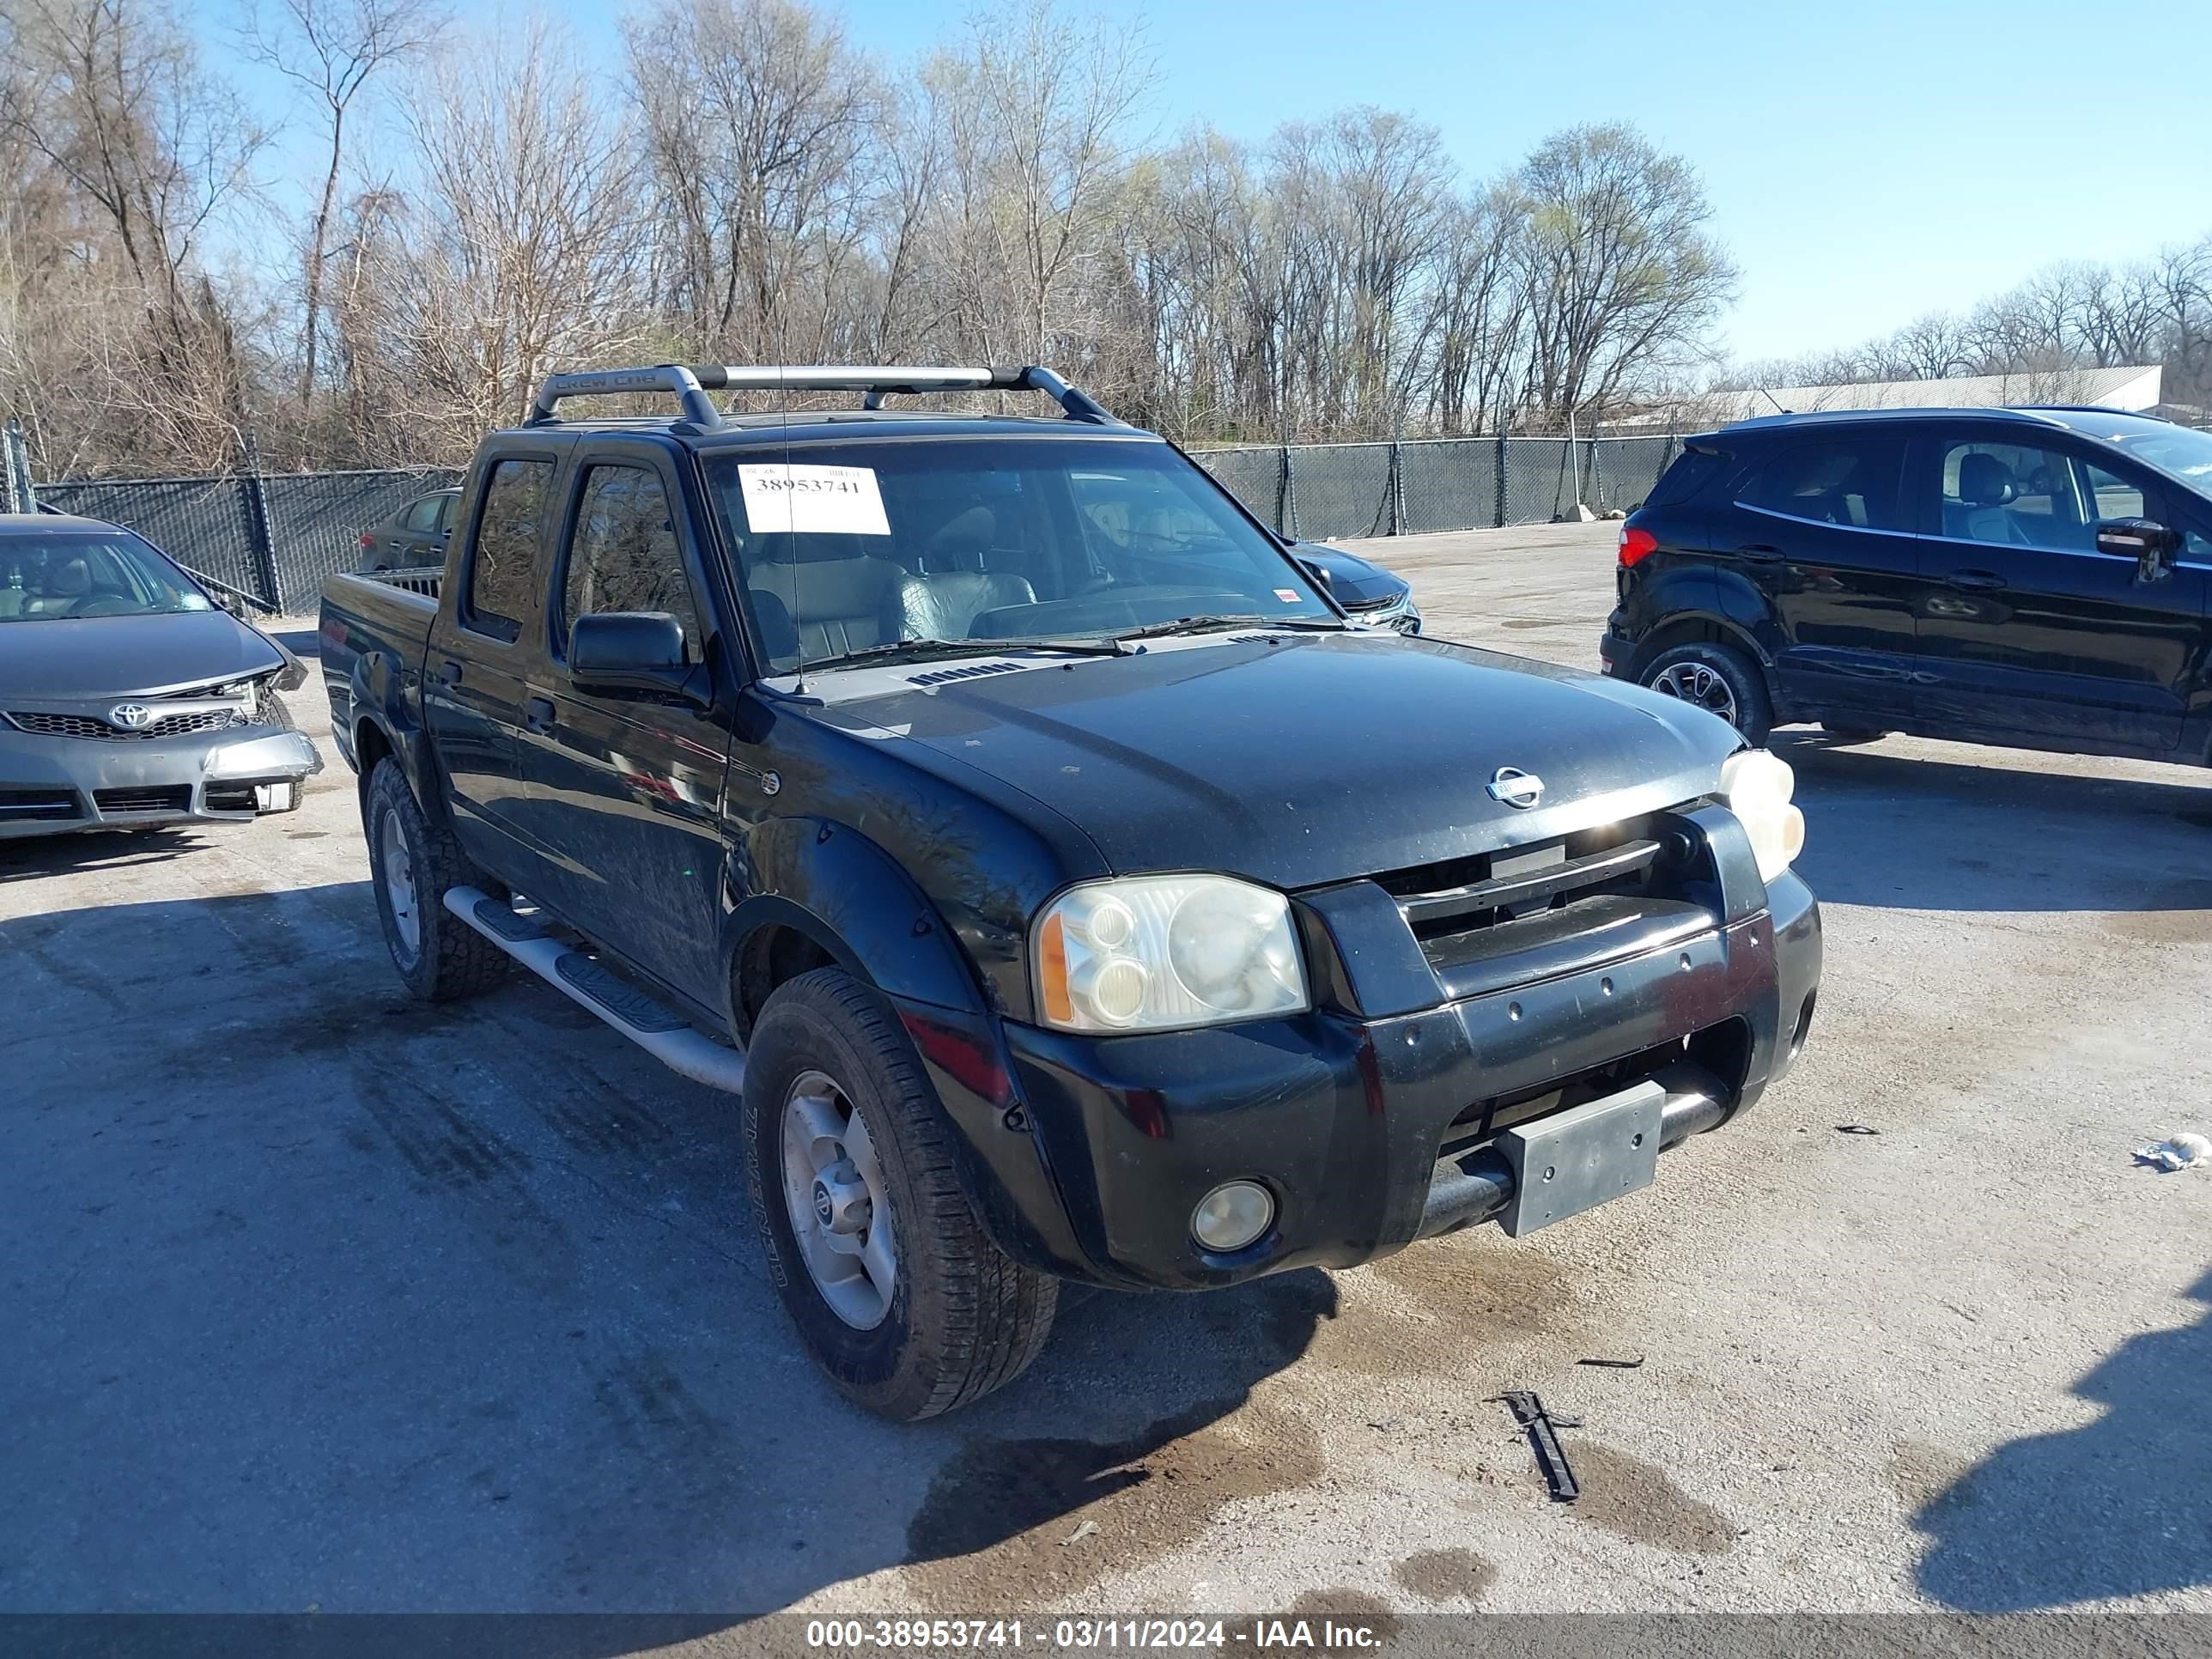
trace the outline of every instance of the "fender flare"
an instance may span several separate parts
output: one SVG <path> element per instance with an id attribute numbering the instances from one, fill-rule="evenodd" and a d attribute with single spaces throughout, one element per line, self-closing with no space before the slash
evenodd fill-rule
<path id="1" fill-rule="evenodd" d="M 1677 645 L 1709 641 L 1715 633 L 1748 653 L 1771 685 L 1776 663 L 1774 653 L 1746 623 L 1705 605 L 1674 611 L 1640 643 L 1631 661 L 1630 676 L 1640 683 L 1643 671 L 1656 656 Z"/>
<path id="2" fill-rule="evenodd" d="M 797 933 L 863 982 L 904 1000 L 978 1015 L 991 1012 L 981 977 L 943 914 L 895 858 L 869 838 L 848 828 L 815 817 L 792 817 L 763 822 L 745 838 L 750 890 L 726 915 L 722 924 L 721 957 L 730 967 L 725 993 L 732 1030 L 749 1034 L 752 1018 L 741 990 L 750 953 L 767 929 L 781 927 Z"/>
<path id="3" fill-rule="evenodd" d="M 404 666 L 393 653 L 376 648 L 358 656 L 352 665 L 349 686 L 349 714 L 356 769 L 364 793 L 372 769 L 359 766 L 359 732 L 364 726 L 376 730 L 398 763 L 420 811 L 434 823 L 447 819 L 447 804 L 438 783 L 440 774 L 434 750 L 416 711 L 403 691 Z"/>

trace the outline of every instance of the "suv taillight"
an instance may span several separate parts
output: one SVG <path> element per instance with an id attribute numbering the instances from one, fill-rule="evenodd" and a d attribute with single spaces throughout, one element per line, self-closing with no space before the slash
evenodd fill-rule
<path id="1" fill-rule="evenodd" d="M 364 550 L 368 550 L 374 547 L 374 538 L 372 532 L 365 532 L 360 535 L 360 545 Z"/>
<path id="2" fill-rule="evenodd" d="M 1620 568 L 1631 568 L 1657 549 L 1656 537 L 1646 529 L 1624 525 L 1620 532 L 1618 550 L 1618 562 Z"/>

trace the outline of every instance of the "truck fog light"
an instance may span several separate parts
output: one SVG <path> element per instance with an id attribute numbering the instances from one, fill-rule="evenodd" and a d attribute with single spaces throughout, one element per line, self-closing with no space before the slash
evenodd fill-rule
<path id="1" fill-rule="evenodd" d="M 1263 1236 L 1273 1222 L 1276 1206 L 1267 1189 L 1249 1181 L 1235 1181 L 1220 1185 L 1205 1196 L 1194 1211 L 1191 1224 L 1192 1235 L 1204 1249 L 1220 1253 L 1231 1253 L 1245 1248 Z"/>

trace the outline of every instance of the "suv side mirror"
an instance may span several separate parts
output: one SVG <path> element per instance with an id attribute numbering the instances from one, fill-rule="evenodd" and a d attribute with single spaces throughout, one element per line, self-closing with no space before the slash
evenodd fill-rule
<path id="1" fill-rule="evenodd" d="M 700 665 L 685 661 L 684 628 L 675 617 L 666 612 L 599 612 L 578 617 L 571 627 L 568 658 L 570 675 L 580 689 L 597 691 L 672 695 L 702 702 L 695 678 Z"/>
<path id="2" fill-rule="evenodd" d="M 2179 550 L 2182 538 L 2176 531 L 2154 520 L 2141 518 L 2108 520 L 2096 526 L 2095 545 L 2099 552 L 2136 559 L 2137 581 L 2148 584 L 2165 580 L 2172 574 L 2174 557 Z"/>

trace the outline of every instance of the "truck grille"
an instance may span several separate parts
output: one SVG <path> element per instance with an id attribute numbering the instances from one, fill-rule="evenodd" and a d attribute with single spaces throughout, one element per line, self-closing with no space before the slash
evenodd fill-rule
<path id="1" fill-rule="evenodd" d="M 97 717 L 23 711 L 8 711 L 7 719 L 19 729 L 29 734 L 106 740 L 150 740 L 224 730 L 251 723 L 241 710 L 233 706 L 219 708 L 169 714 L 137 729 L 119 728 Z"/>
<path id="2" fill-rule="evenodd" d="M 1449 996 L 1473 996 L 1589 966 L 1613 954 L 1692 937 L 1717 925 L 1711 906 L 1718 899 L 1710 849 L 1692 827 L 1667 811 L 1559 839 L 1375 877 L 1393 898 Z"/>

